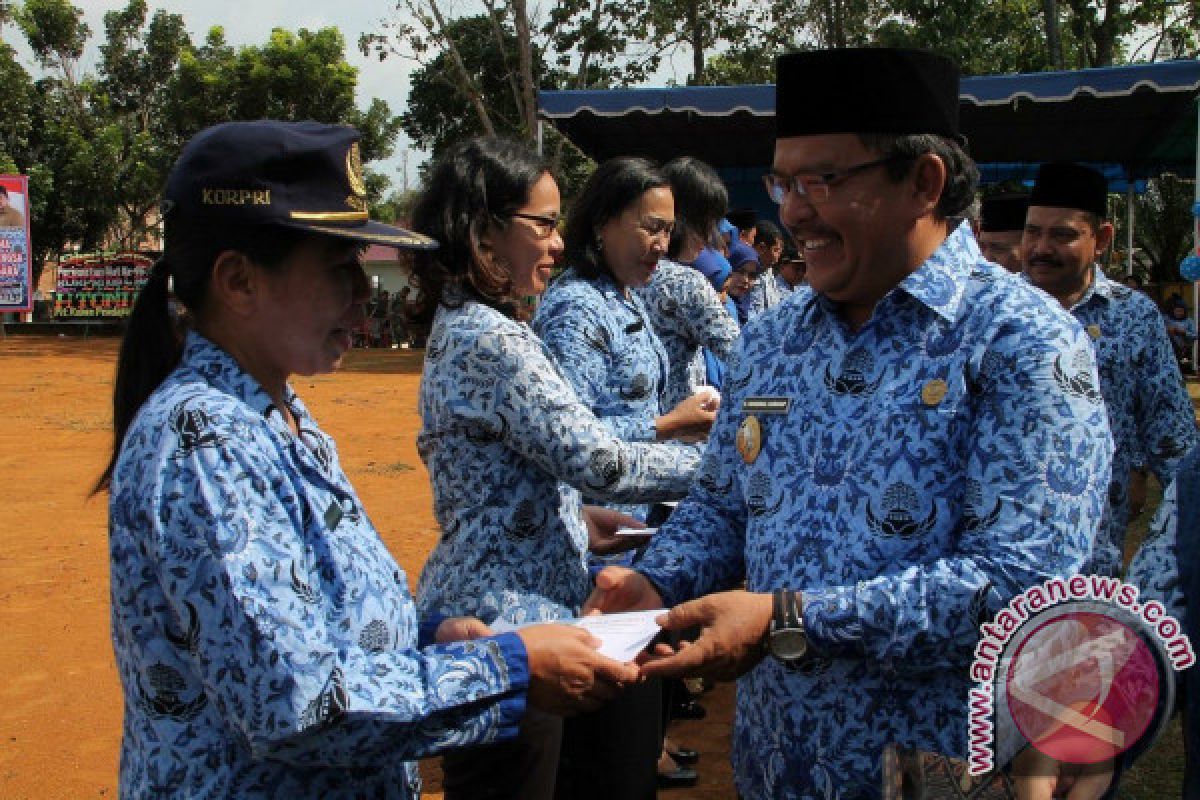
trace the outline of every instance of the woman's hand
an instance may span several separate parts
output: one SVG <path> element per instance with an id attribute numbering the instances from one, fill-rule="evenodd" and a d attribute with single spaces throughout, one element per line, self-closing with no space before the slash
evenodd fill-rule
<path id="1" fill-rule="evenodd" d="M 588 531 L 589 551 L 599 555 L 608 555 L 633 549 L 646 543 L 650 536 L 626 535 L 616 535 L 616 531 L 621 528 L 645 528 L 644 523 L 632 516 L 610 509 L 599 506 L 584 505 L 583 514 Z"/>
<path id="2" fill-rule="evenodd" d="M 528 655 L 530 682 L 528 696 L 529 704 L 546 712 L 564 716 L 595 709 L 618 693 L 624 684 L 636 681 L 639 675 L 638 666 L 618 662 L 601 655 L 596 649 L 601 642 L 584 629 L 568 625 L 538 624 L 519 629 L 516 633 L 523 641 Z"/>
<path id="3" fill-rule="evenodd" d="M 658 440 L 679 439 L 690 441 L 696 441 L 703 438 L 707 434 L 713 423 L 720 405 L 720 397 L 709 391 L 700 391 L 682 401 L 669 412 L 657 418 L 655 422 Z"/>

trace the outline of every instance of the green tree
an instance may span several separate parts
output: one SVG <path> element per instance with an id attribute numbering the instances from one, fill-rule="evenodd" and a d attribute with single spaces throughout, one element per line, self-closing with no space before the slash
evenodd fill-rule
<path id="1" fill-rule="evenodd" d="M 1149 274 L 1142 276 L 1155 283 L 1180 281 L 1179 264 L 1192 249 L 1194 218 L 1191 212 L 1194 199 L 1194 186 L 1172 174 L 1165 174 L 1148 181 L 1146 191 L 1135 198 L 1134 244 L 1144 255 L 1149 264 Z M 1125 197 L 1120 197 L 1113 215 L 1117 229 L 1115 240 L 1117 248 L 1124 249 L 1127 240 Z M 1124 275 L 1125 265 L 1123 261 L 1113 268 Z"/>

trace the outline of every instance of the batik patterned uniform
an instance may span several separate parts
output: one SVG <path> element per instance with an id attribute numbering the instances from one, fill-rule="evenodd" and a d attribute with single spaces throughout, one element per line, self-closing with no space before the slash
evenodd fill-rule
<path id="1" fill-rule="evenodd" d="M 706 384 L 706 371 L 702 348 L 708 348 L 722 363 L 729 358 L 740 330 L 737 324 L 708 280 L 694 268 L 665 260 L 660 262 L 648 285 L 636 290 L 643 301 L 649 319 L 667 354 L 669 371 L 663 396 L 662 411 L 668 411 Z"/>
<path id="2" fill-rule="evenodd" d="M 1157 599 L 1166 609 L 1168 614 L 1181 622 L 1187 618 L 1184 591 L 1179 571 L 1178 530 L 1178 485 L 1173 481 L 1163 493 L 1162 501 L 1152 520 L 1145 540 L 1131 561 L 1125 580 L 1138 588 L 1141 603 Z"/>
<path id="3" fill-rule="evenodd" d="M 514 623 L 574 617 L 591 589 L 586 563 L 588 543 L 579 490 L 610 501 L 641 502 L 682 497 L 700 459 L 693 450 L 661 444 L 632 444 L 621 441 L 584 407 L 546 349 L 529 327 L 479 303 L 467 302 L 456 308 L 439 308 L 427 348 L 420 394 L 421 429 L 417 444 L 432 481 L 435 511 L 443 535 L 421 574 L 417 602 L 424 615 L 475 615 L 489 623 L 498 617 Z"/>
<path id="4" fill-rule="evenodd" d="M 783 302 L 795 289 L 775 270 L 771 270 L 768 274 L 762 275 L 748 293 L 749 298 L 748 317 L 752 319 L 769 308 L 773 308 Z"/>
<path id="5" fill-rule="evenodd" d="M 1049 298 L 983 260 L 968 229 L 959 227 L 922 266 L 881 300 L 868 323 L 850 332 L 829 301 L 805 287 L 746 327 L 731 365 L 722 406 L 694 487 L 635 567 L 659 587 L 667 605 L 746 583 L 749 591 L 804 590 L 804 618 L 816 659 L 792 670 L 769 657 L 739 681 L 733 757 L 737 787 L 745 798 L 854 798 L 880 795 L 880 755 L 888 742 L 961 756 L 965 753 L 968 667 L 980 624 L 1016 593 L 1051 576 L 1072 574 L 1085 562 L 1100 521 L 1112 447 L 1096 377 L 1093 353 L 1083 331 Z M 786 414 L 754 411 L 774 399 L 787 399 Z"/>
<path id="6" fill-rule="evenodd" d="M 1097 267 L 1092 286 L 1071 311 L 1095 343 L 1101 393 L 1107 406 L 1115 447 L 1105 526 L 1087 571 L 1115 575 L 1123 568 L 1123 546 L 1130 515 L 1129 489 L 1130 473 L 1139 458 L 1165 487 L 1173 478 L 1179 459 L 1198 442 L 1193 408 L 1162 323 L 1162 316 L 1148 297 L 1111 280 Z"/>
<path id="7" fill-rule="evenodd" d="M 228 355 L 198 334 L 189 333 L 181 364 L 146 402 L 126 435 L 112 480 L 110 505 L 111 593 L 114 647 L 125 700 L 119 794 L 132 798 L 412 798 L 420 791 L 414 760 L 453 747 L 513 737 L 525 707 L 528 670 L 525 649 L 515 634 L 417 649 L 418 622 L 404 575 L 383 545 L 340 466 L 334 446 L 289 388 L 287 396 L 301 433 L 296 437 L 267 395 Z"/>

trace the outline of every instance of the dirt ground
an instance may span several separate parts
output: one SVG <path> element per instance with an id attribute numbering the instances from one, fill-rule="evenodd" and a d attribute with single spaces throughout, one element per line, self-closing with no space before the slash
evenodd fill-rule
<path id="1" fill-rule="evenodd" d="M 5 506 L 0 532 L 0 795 L 8 800 L 115 797 L 122 697 L 113 661 L 110 638 L 105 496 L 89 497 L 90 488 L 107 460 L 111 439 L 110 395 L 117 340 L 10 336 L 0 342 L 0 498 Z M 350 354 L 345 370 L 335 375 L 295 381 L 296 388 L 324 428 L 337 441 L 344 466 L 392 552 L 414 582 L 437 537 L 427 477 L 415 449 L 420 353 L 404 351 L 361 351 Z M 709 714 L 703 722 L 677 723 L 671 733 L 679 742 L 702 751 L 700 787 L 663 793 L 665 797 L 711 799 L 734 796 L 726 752 L 732 715 L 730 687 L 720 687 L 704 698 Z M 436 762 L 425 763 L 426 797 L 441 798 Z"/>

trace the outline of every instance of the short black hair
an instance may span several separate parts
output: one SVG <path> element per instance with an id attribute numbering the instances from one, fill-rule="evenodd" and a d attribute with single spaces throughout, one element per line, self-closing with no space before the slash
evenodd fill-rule
<path id="1" fill-rule="evenodd" d="M 756 228 L 755 245 L 763 245 L 772 246 L 777 243 L 782 242 L 784 238 L 781 229 L 776 225 L 770 221 L 760 220 Z"/>
<path id="2" fill-rule="evenodd" d="M 689 156 L 674 158 L 663 166 L 661 172 L 670 185 L 674 197 L 676 222 L 667 253 L 670 258 L 676 257 L 683 247 L 689 231 L 698 235 L 706 242 L 711 238 L 716 225 L 726 212 L 728 204 L 728 192 L 722 180 L 713 168 L 699 159 Z"/>
<path id="3" fill-rule="evenodd" d="M 974 200 L 979 180 L 978 168 L 960 143 L 951 138 L 934 134 L 861 134 L 857 135 L 861 143 L 884 158 L 897 157 L 897 162 L 888 165 L 887 173 L 892 182 L 898 182 L 906 176 L 917 158 L 928 153 L 938 156 L 946 166 L 946 181 L 936 209 L 936 214 L 943 219 L 963 216 Z"/>
<path id="4" fill-rule="evenodd" d="M 670 188 L 670 184 L 654 162 L 639 157 L 617 157 L 602 163 L 586 181 L 573 205 L 569 215 L 564 238 L 566 263 L 585 279 L 592 280 L 603 274 L 611 274 L 603 255 L 598 230 L 632 205 L 647 191 L 658 188 Z"/>
<path id="5" fill-rule="evenodd" d="M 8 191 L 6 187 L 2 185 L 0 185 L 0 195 L 2 195 L 6 197 L 8 196 Z"/>

